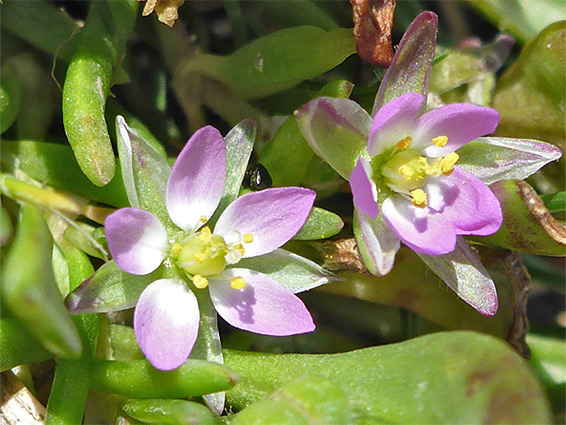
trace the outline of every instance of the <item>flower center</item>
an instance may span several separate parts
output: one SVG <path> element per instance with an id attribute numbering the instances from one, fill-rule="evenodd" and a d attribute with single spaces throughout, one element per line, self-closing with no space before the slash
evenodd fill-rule
<path id="1" fill-rule="evenodd" d="M 448 176 L 453 172 L 454 166 L 459 158 L 458 154 L 454 152 L 450 153 L 443 157 L 438 157 L 431 162 L 426 158 L 413 149 L 409 149 L 412 141 L 410 137 L 405 137 L 397 142 L 390 158 L 386 160 L 381 169 L 381 173 L 384 178 L 384 181 L 391 190 L 410 196 L 414 205 L 420 208 L 426 207 L 428 201 L 426 193 L 422 188 L 424 185 L 428 176 L 440 177 L 442 175 Z M 432 140 L 434 145 L 443 147 L 447 144 L 448 140 L 447 136 L 438 136 Z"/>
<path id="2" fill-rule="evenodd" d="M 253 242 L 253 235 L 249 233 L 243 235 L 239 232 L 235 232 L 235 242 L 227 244 L 222 236 L 213 234 L 208 226 L 204 226 L 199 232 L 194 233 L 188 237 L 181 243 L 175 243 L 171 250 L 176 259 L 176 263 L 180 267 L 188 274 L 196 288 L 203 289 L 207 287 L 209 282 L 206 276 L 216 275 L 221 273 L 225 269 L 227 265 L 237 263 L 243 256 L 245 252 L 243 245 Z M 242 277 L 238 277 L 231 280 L 231 287 L 236 290 L 244 289 L 246 286 L 246 282 Z"/>
<path id="3" fill-rule="evenodd" d="M 227 264 L 225 257 L 228 250 L 225 240 L 222 236 L 213 234 L 208 226 L 204 226 L 200 231 L 189 236 L 187 240 L 182 243 L 177 255 L 177 263 L 184 271 L 193 276 L 197 275 L 201 277 L 217 274 L 223 271 Z M 206 286 L 203 281 L 199 286 L 193 278 L 196 287 Z"/>

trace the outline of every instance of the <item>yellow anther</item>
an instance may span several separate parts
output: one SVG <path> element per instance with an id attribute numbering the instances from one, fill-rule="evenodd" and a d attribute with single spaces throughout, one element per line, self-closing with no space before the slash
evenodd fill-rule
<path id="1" fill-rule="evenodd" d="M 200 220 L 202 223 L 206 223 L 208 221 L 206 216 L 205 215 L 201 215 Z"/>
<path id="2" fill-rule="evenodd" d="M 397 142 L 396 147 L 401 150 L 405 150 L 409 147 L 412 142 L 412 138 L 409 136 L 406 137 L 402 139 Z"/>
<path id="3" fill-rule="evenodd" d="M 459 156 L 457 153 L 453 152 L 447 155 L 441 159 L 440 164 L 440 168 L 443 174 L 448 176 L 449 175 L 453 172 L 454 166 L 457 162 L 459 160 Z"/>
<path id="4" fill-rule="evenodd" d="M 423 208 L 427 206 L 427 194 L 421 189 L 416 189 L 410 192 L 412 196 L 413 197 L 412 202 L 416 207 Z"/>
<path id="5" fill-rule="evenodd" d="M 245 280 L 241 277 L 238 277 L 231 279 L 230 287 L 236 290 L 241 290 L 245 288 L 247 284 Z"/>
<path id="6" fill-rule="evenodd" d="M 200 275 L 194 275 L 192 279 L 194 286 L 198 289 L 202 289 L 206 288 L 209 284 L 209 283 L 208 279 Z"/>
<path id="7" fill-rule="evenodd" d="M 251 233 L 247 233 L 243 235 L 243 239 L 244 243 L 251 243 L 253 240 L 253 235 Z"/>
<path id="8" fill-rule="evenodd" d="M 243 244 L 237 244 L 233 246 L 233 248 L 241 253 L 241 255 L 244 255 L 245 251 L 245 250 L 242 245 Z"/>
<path id="9" fill-rule="evenodd" d="M 438 147 L 445 147 L 448 141 L 448 137 L 446 136 L 439 136 L 432 139 L 434 145 Z"/>
<path id="10" fill-rule="evenodd" d="M 199 231 L 198 236 L 199 241 L 206 243 L 210 242 L 210 241 L 212 237 L 212 233 L 209 227 L 207 226 L 205 226 Z"/>
<path id="11" fill-rule="evenodd" d="M 197 262 L 202 263 L 208 259 L 209 257 L 205 253 L 199 252 L 195 254 L 194 253 L 194 257 Z"/>
<path id="12" fill-rule="evenodd" d="M 174 243 L 171 249 L 171 253 L 175 256 L 176 256 L 180 253 L 182 249 L 182 245 L 178 243 Z"/>

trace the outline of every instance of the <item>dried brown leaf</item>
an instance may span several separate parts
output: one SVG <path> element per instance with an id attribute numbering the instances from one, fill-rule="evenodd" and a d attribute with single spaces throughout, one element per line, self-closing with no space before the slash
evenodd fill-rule
<path id="1" fill-rule="evenodd" d="M 384 66 L 389 66 L 393 57 L 393 50 L 391 44 L 391 36 L 394 12 L 396 4 L 396 0 L 350 0 L 353 10 L 354 34 L 356 41 L 356 46 L 359 56 L 366 61 Z"/>

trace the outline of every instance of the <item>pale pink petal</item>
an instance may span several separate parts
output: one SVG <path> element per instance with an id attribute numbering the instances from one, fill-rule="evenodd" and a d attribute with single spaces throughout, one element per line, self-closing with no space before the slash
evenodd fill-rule
<path id="1" fill-rule="evenodd" d="M 413 139 L 414 149 L 424 149 L 423 153 L 430 157 L 437 157 L 454 151 L 471 141 L 479 137 L 492 133 L 498 125 L 499 115 L 496 110 L 486 107 L 470 104 L 462 104 L 454 103 L 429 111 L 419 118 Z M 445 136 L 449 139 L 445 147 L 440 147 L 433 144 L 433 139 L 440 136 Z"/>
<path id="2" fill-rule="evenodd" d="M 356 211 L 354 218 L 354 231 L 360 252 L 365 263 L 371 273 L 380 276 L 388 274 L 393 267 L 396 254 L 400 247 L 400 240 L 387 225 L 383 219 L 383 215 L 379 215 L 376 220 L 372 220 L 363 213 Z"/>
<path id="3" fill-rule="evenodd" d="M 452 224 L 445 218 L 441 215 L 426 207 L 422 208 L 415 207 L 409 200 L 397 195 L 393 195 L 384 201 L 382 207 L 382 211 L 385 221 L 399 239 L 412 249 L 420 253 L 431 255 L 436 255 L 445 254 L 453 251 L 456 243 L 456 233 Z"/>
<path id="4" fill-rule="evenodd" d="M 367 160 L 361 156 L 350 176 L 349 181 L 353 197 L 354 205 L 372 219 L 375 220 L 379 212 L 379 209 L 377 201 L 377 189 L 375 184 L 371 179 L 372 172 L 371 167 Z"/>
<path id="5" fill-rule="evenodd" d="M 420 109 L 425 99 L 421 94 L 414 92 L 410 92 L 391 101 L 386 104 L 378 110 L 373 120 L 370 132 L 368 146 L 368 152 L 370 156 L 376 156 L 380 154 L 385 150 L 392 147 L 399 141 L 410 135 L 411 137 L 416 124 L 417 117 Z"/>
<path id="6" fill-rule="evenodd" d="M 458 167 L 454 167 L 454 170 L 450 176 L 442 176 L 438 178 L 429 178 L 425 187 L 428 197 L 429 207 L 440 213 L 455 226 L 456 234 L 485 236 L 497 232 L 501 226 L 503 219 L 500 202 L 490 189 L 476 177 Z"/>
<path id="7" fill-rule="evenodd" d="M 152 283 L 144 290 L 139 299 L 134 314 L 134 329 L 138 343 L 143 353 L 155 368 L 162 370 L 172 370 L 183 364 L 187 359 L 195 343 L 198 333 L 200 316 L 197 299 L 182 281 L 175 279 L 161 279 Z"/>
<path id="8" fill-rule="evenodd" d="M 300 229 L 304 224 L 312 208 L 316 195 L 314 191 L 304 188 L 290 187 L 268 189 L 243 195 L 227 207 L 219 219 L 213 233 L 222 235 L 229 244 L 237 241 L 238 237 L 250 233 L 253 238 L 253 242 L 244 244 L 245 253 L 243 257 L 251 257 L 261 255 L 275 250 L 291 239 Z"/>
<path id="9" fill-rule="evenodd" d="M 248 269 L 228 269 L 218 276 L 210 277 L 210 295 L 215 308 L 220 316 L 234 327 L 259 334 L 283 336 L 312 332 L 315 328 L 312 317 L 302 301 L 296 296 L 291 291 L 265 275 Z M 237 290 L 230 286 L 231 278 L 242 277 L 246 282 L 246 288 Z"/>
<path id="10" fill-rule="evenodd" d="M 144 210 L 129 208 L 122 208 L 108 216 L 105 221 L 105 233 L 110 252 L 115 262 L 121 270 L 134 275 L 144 275 L 153 272 L 161 263 L 165 257 L 168 244 L 168 238 L 165 229 L 159 220 L 152 214 Z"/>
<path id="11" fill-rule="evenodd" d="M 219 203 L 223 192 L 226 174 L 226 145 L 219 131 L 209 125 L 198 130 L 188 141 L 178 157 L 172 169 L 167 188 L 167 208 L 172 221 L 183 230 L 196 229 L 202 225 L 201 219 L 204 215 L 207 221 L 211 217 Z"/>

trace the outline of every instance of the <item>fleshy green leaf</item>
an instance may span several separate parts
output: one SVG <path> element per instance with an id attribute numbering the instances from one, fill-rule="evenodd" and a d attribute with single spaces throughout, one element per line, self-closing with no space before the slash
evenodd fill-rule
<path id="1" fill-rule="evenodd" d="M 150 399 L 130 399 L 122 406 L 122 410 L 131 417 L 147 424 L 170 425 L 214 425 L 214 419 L 212 414 L 206 407 L 201 404 L 184 400 Z"/>
<path id="2" fill-rule="evenodd" d="M 340 217 L 336 214 L 318 207 L 313 207 L 304 225 L 293 238 L 296 240 L 315 240 L 328 238 L 335 235 L 341 231 L 344 226 L 344 223 Z"/>
<path id="3" fill-rule="evenodd" d="M 2 71 L 2 76 L 0 82 L 0 133 L 4 133 L 15 121 L 19 113 L 22 99 L 22 85 L 17 75 L 13 72 L 9 72 L 4 68 Z"/>
<path id="4" fill-rule="evenodd" d="M 327 271 L 315 263 L 298 255 L 282 249 L 278 249 L 268 254 L 258 257 L 245 258 L 240 261 L 237 266 L 242 268 L 246 268 L 257 271 L 266 275 L 275 280 L 295 293 L 301 292 L 312 289 L 338 279 L 335 275 Z"/>
<path id="5" fill-rule="evenodd" d="M 426 98 L 435 54 L 438 19 L 434 13 L 426 11 L 418 15 L 406 31 L 393 58 L 392 62 L 383 78 L 373 106 L 372 116 L 386 103 L 409 92 L 418 92 Z"/>
<path id="6" fill-rule="evenodd" d="M 558 212 L 562 212 L 566 210 L 566 192 L 560 192 L 556 193 L 543 195 L 542 194 L 541 199 L 545 204 L 549 212 L 554 213 Z"/>
<path id="7" fill-rule="evenodd" d="M 455 249 L 452 253 L 444 255 L 433 256 L 422 254 L 418 254 L 421 258 L 441 279 L 465 301 L 481 313 L 487 316 L 494 316 L 498 307 L 498 300 L 495 285 L 489 274 L 482 264 L 480 258 L 463 237 L 459 236 L 457 242 Z"/>
<path id="8" fill-rule="evenodd" d="M 235 369 L 242 377 L 240 384 L 227 393 L 228 403 L 235 409 L 241 409 L 258 400 L 263 399 L 282 385 L 306 373 L 324 376 L 342 389 L 362 423 L 550 423 L 550 414 L 543 390 L 525 361 L 503 341 L 487 335 L 470 332 L 441 332 L 395 344 L 330 355 L 277 355 L 226 350 L 226 363 Z"/>
<path id="9" fill-rule="evenodd" d="M 458 150 L 460 157 L 458 165 L 476 176 L 486 184 L 490 184 L 502 180 L 522 180 L 528 177 L 550 162 L 558 160 L 561 156 L 560 150 L 554 146 L 544 142 L 520 139 L 489 137 L 483 137 L 469 143 Z"/>
<path id="10" fill-rule="evenodd" d="M 563 224 L 554 218 L 547 209 L 534 190 L 526 182 L 511 180 L 496 183 L 489 186 L 501 202 L 504 219 L 502 226 L 498 232 L 492 235 L 478 239 L 482 242 L 526 253 L 543 255 L 566 256 L 566 229 Z"/>
<path id="11" fill-rule="evenodd" d="M 55 282 L 52 267 L 52 259 L 53 241 L 46 222 L 39 209 L 31 204 L 27 204 L 22 207 L 18 228 L 15 239 L 3 266 L 3 271 L 1 283 L 3 302 L 9 309 L 28 329 L 41 343 L 45 348 L 56 355 L 68 358 L 76 358 L 80 356 L 82 349 L 79 333 L 63 303 L 61 294 Z"/>
<path id="12" fill-rule="evenodd" d="M 117 361 L 94 360 L 92 366 L 92 388 L 97 391 L 113 393 L 138 398 L 183 398 L 202 395 L 229 389 L 237 382 L 238 376 L 228 368 L 220 364 L 198 360 L 188 360 L 175 371 L 161 371 L 153 368 L 147 360 Z"/>
<path id="13" fill-rule="evenodd" d="M 41 362 L 53 357 L 53 354 L 46 350 L 24 325 L 18 320 L 14 318 L 7 318 L 0 320 L 0 346 L 3 348 L 0 351 L 0 371 L 3 372 L 19 365 L 35 362 Z"/>
<path id="14" fill-rule="evenodd" d="M 82 172 L 77 163 L 70 147 L 60 144 L 23 140 L 25 141 L 11 141 L 1 140 L 2 161 L 10 161 L 13 168 L 19 168 L 32 178 L 38 181 L 46 183 L 51 186 L 60 190 L 78 195 L 82 197 L 117 207 L 128 206 L 128 201 L 123 184 L 121 174 L 119 169 L 110 183 L 103 187 L 99 187 L 90 182 Z"/>
<path id="15" fill-rule="evenodd" d="M 282 30 L 263 37 L 241 48 L 229 56 L 223 57 L 208 55 L 202 55 L 185 64 L 184 72 L 196 71 L 211 76 L 227 85 L 240 96 L 247 98 L 263 97 L 291 87 L 302 81 L 316 77 L 332 69 L 356 52 L 351 29 L 340 28 L 327 32 L 320 28 L 308 26 L 301 26 Z"/>
<path id="16" fill-rule="evenodd" d="M 126 191 L 130 204 L 134 208 L 139 208 L 151 212 L 157 216 L 164 225 L 172 226 L 165 205 L 166 188 L 171 169 L 166 159 L 162 156 L 134 130 L 128 126 L 123 117 L 117 116 L 116 121 L 118 144 L 118 150 L 121 163 L 122 174 Z"/>
<path id="17" fill-rule="evenodd" d="M 564 3 L 560 0 L 530 0 L 526 1 L 516 0 L 467 0 L 469 4 L 480 11 L 495 24 L 501 29 L 509 31 L 516 37 L 523 42 L 529 41 L 537 36 L 537 34 L 547 26 L 555 22 L 566 19 L 566 11 L 564 7 Z"/>
<path id="18" fill-rule="evenodd" d="M 122 310 L 134 307 L 140 295 L 148 284 L 163 277 L 165 270 L 163 265 L 150 274 L 141 276 L 133 275 L 123 272 L 112 260 L 100 267 L 92 277 L 84 282 L 74 291 L 70 293 L 65 301 L 69 309 L 73 314 L 88 313 L 96 313 L 116 311 Z"/>
<path id="19" fill-rule="evenodd" d="M 230 423 L 234 425 L 245 425 L 249 424 L 266 425 L 284 424 L 295 425 L 309 425 L 313 424 L 328 425 L 341 425 L 345 424 L 354 425 L 358 423 L 357 414 L 348 400 L 347 396 L 336 383 L 330 379 L 326 379 L 319 376 L 306 374 L 285 384 L 269 397 L 252 404 L 232 418 Z"/>

